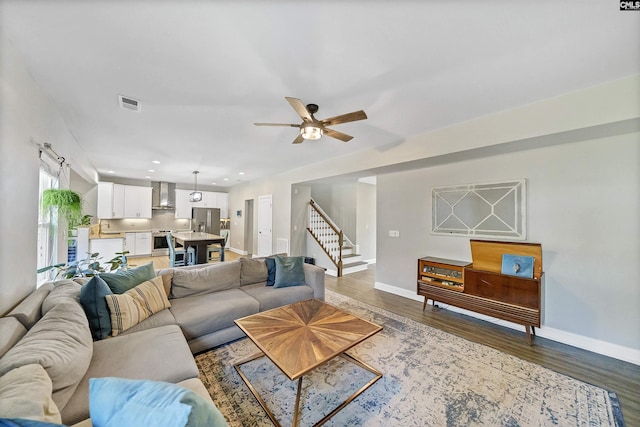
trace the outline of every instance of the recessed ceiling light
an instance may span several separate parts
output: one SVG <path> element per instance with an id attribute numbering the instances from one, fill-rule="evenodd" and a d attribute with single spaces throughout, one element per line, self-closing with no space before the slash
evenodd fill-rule
<path id="1" fill-rule="evenodd" d="M 157 160 L 153 160 L 152 163 L 155 164 L 160 164 L 161 162 Z"/>
<path id="2" fill-rule="evenodd" d="M 228 181 L 230 179 L 228 178 L 224 178 L 224 181 Z"/>
<path id="3" fill-rule="evenodd" d="M 245 175 L 245 173 L 243 172 L 239 172 L 239 175 Z"/>
<path id="4" fill-rule="evenodd" d="M 212 182 L 211 185 L 217 185 L 216 182 Z"/>
<path id="5" fill-rule="evenodd" d="M 113 174 L 116 172 L 112 170 L 108 170 L 110 171 L 107 171 L 107 173 Z"/>
<path id="6" fill-rule="evenodd" d="M 149 175 L 145 176 L 146 179 L 151 179 L 151 176 L 147 176 Z"/>
<path id="7" fill-rule="evenodd" d="M 150 169 L 147 171 L 152 173 L 156 171 L 153 169 Z"/>

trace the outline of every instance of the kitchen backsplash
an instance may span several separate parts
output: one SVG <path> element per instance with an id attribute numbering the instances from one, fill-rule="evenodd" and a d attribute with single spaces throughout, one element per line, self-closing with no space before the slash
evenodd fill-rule
<path id="1" fill-rule="evenodd" d="M 134 231 L 167 230 L 187 230 L 191 229 L 191 220 L 187 219 L 176 219 L 173 210 L 153 210 L 151 219 L 137 219 L 133 218 L 129 219 L 103 219 L 100 221 L 102 233 L 110 233 Z"/>

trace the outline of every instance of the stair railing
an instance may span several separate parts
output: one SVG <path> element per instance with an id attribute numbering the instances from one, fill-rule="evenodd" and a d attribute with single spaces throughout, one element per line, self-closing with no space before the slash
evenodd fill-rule
<path id="1" fill-rule="evenodd" d="M 342 276 L 342 249 L 344 245 L 344 234 L 314 201 L 312 198 L 309 203 L 309 225 L 307 229 L 330 259 L 336 265 L 338 278 Z"/>

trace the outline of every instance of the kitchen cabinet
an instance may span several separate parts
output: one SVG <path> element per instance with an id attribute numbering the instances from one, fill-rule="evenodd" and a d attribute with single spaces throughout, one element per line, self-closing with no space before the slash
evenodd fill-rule
<path id="1" fill-rule="evenodd" d="M 108 182 L 98 182 L 98 192 L 97 215 L 99 219 L 138 218 L 152 218 L 152 213 L 151 207 L 152 203 L 152 187 L 146 187 L 122 185 Z"/>
<path id="2" fill-rule="evenodd" d="M 124 188 L 125 186 L 108 182 L 98 182 L 97 217 L 103 219 L 124 218 L 125 191 Z"/>
<path id="3" fill-rule="evenodd" d="M 99 261 L 101 265 L 105 265 L 105 263 L 116 257 L 118 252 L 123 252 L 123 238 L 119 237 L 120 238 L 108 238 L 90 239 L 89 244 L 91 254 L 92 253 L 99 253 Z"/>
<path id="4" fill-rule="evenodd" d="M 175 218 L 189 219 L 192 217 L 192 213 L 191 209 L 195 207 L 210 208 L 220 208 L 220 217 L 224 218 L 228 217 L 228 193 L 202 191 L 202 200 L 199 202 L 190 202 L 190 195 L 194 190 L 175 189 Z"/>
<path id="5" fill-rule="evenodd" d="M 124 250 L 129 252 L 128 256 L 150 256 L 152 252 L 152 236 L 151 232 L 129 232 L 125 233 L 124 246 Z"/>
<path id="6" fill-rule="evenodd" d="M 124 218 L 152 218 L 152 187 L 130 186 L 124 186 Z"/>

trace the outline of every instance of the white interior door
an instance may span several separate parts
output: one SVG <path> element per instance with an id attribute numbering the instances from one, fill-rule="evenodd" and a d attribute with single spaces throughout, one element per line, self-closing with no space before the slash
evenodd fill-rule
<path id="1" fill-rule="evenodd" d="M 258 201 L 258 256 L 267 256 L 272 255 L 272 250 L 273 246 L 272 239 L 272 195 L 267 195 L 263 196 L 259 196 Z"/>

